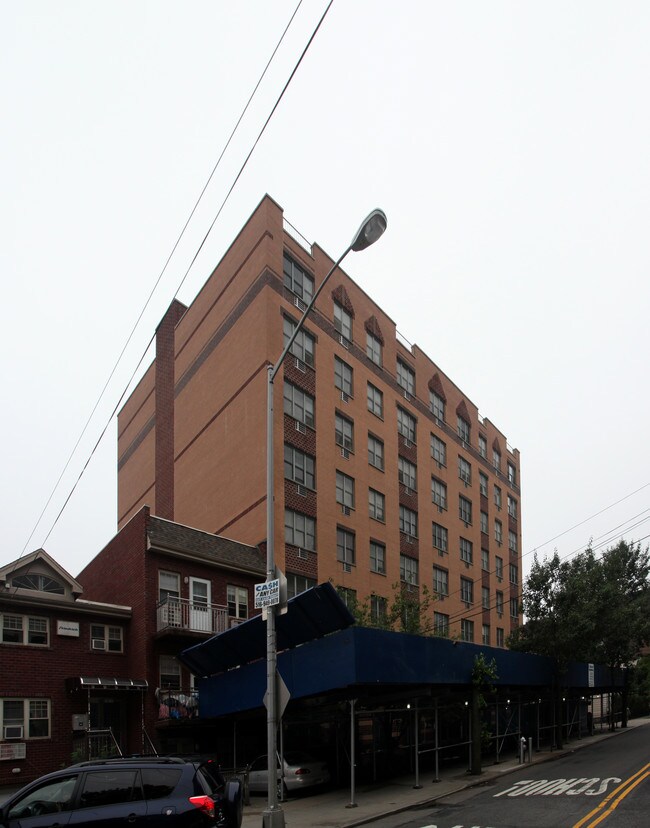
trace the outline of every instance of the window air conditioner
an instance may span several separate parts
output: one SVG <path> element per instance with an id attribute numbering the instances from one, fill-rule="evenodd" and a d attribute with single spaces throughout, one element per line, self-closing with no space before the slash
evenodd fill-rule
<path id="1" fill-rule="evenodd" d="M 24 729 L 23 725 L 3 725 L 3 739 L 23 739 Z"/>
<path id="2" fill-rule="evenodd" d="M 295 427 L 296 431 L 297 431 L 304 434 L 306 433 L 306 425 L 298 420 L 296 420 L 295 423 Z"/>
<path id="3" fill-rule="evenodd" d="M 305 311 L 307 306 L 306 305 L 299 297 L 295 296 L 294 299 L 294 306 L 303 312 Z"/>
<path id="4" fill-rule="evenodd" d="M 295 368 L 304 373 L 306 372 L 306 368 L 305 364 L 300 358 L 296 357 L 295 360 Z"/>
<path id="5" fill-rule="evenodd" d="M 104 639 L 92 639 L 92 643 L 91 646 L 93 650 L 97 650 L 104 651 L 106 648 L 106 643 Z"/>
<path id="6" fill-rule="evenodd" d="M 351 573 L 352 571 L 352 565 L 349 563 L 345 563 L 344 561 L 343 566 L 343 570 L 347 573 Z"/>
<path id="7" fill-rule="evenodd" d="M 341 390 L 340 397 L 342 402 L 348 403 L 349 401 L 349 396 L 346 392 L 342 391 Z"/>

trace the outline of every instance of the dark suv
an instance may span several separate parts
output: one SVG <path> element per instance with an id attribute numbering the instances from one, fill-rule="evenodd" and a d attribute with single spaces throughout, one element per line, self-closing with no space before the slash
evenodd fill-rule
<path id="1" fill-rule="evenodd" d="M 232 779 L 226 783 L 215 762 L 203 760 L 190 760 L 173 757 L 140 757 L 103 760 L 84 762 L 44 776 L 24 787 L 4 802 L 0 809 L 0 824 L 6 828 L 49 828 L 78 825 L 91 825 L 103 828 L 120 825 L 179 828 L 240 828 L 242 819 L 242 788 L 240 779 Z"/>

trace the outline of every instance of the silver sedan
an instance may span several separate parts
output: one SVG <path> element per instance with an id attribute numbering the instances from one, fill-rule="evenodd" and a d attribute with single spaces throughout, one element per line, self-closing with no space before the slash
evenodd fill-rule
<path id="1" fill-rule="evenodd" d="M 278 779 L 278 788 L 289 792 L 293 792 L 307 788 L 324 785 L 330 782 L 330 775 L 327 765 L 305 753 L 298 751 L 287 751 L 284 755 L 284 770 L 283 789 L 279 764 L 277 769 Z M 248 767 L 248 777 L 249 789 L 251 793 L 266 793 L 268 788 L 268 767 L 267 756 L 263 755 L 254 760 Z"/>

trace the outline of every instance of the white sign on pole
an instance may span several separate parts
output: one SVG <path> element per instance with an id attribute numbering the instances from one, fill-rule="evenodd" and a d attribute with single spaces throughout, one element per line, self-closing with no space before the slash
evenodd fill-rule
<path id="1" fill-rule="evenodd" d="M 255 608 L 258 609 L 279 604 L 280 600 L 280 580 L 277 578 L 270 581 L 255 585 Z"/>

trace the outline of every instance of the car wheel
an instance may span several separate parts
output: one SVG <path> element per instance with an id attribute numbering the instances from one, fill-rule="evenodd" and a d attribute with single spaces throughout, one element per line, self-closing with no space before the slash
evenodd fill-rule
<path id="1" fill-rule="evenodd" d="M 225 790 L 225 808 L 228 828 L 240 828 L 242 822 L 243 812 L 243 805 L 242 784 L 240 779 L 232 779 L 228 781 Z"/>

